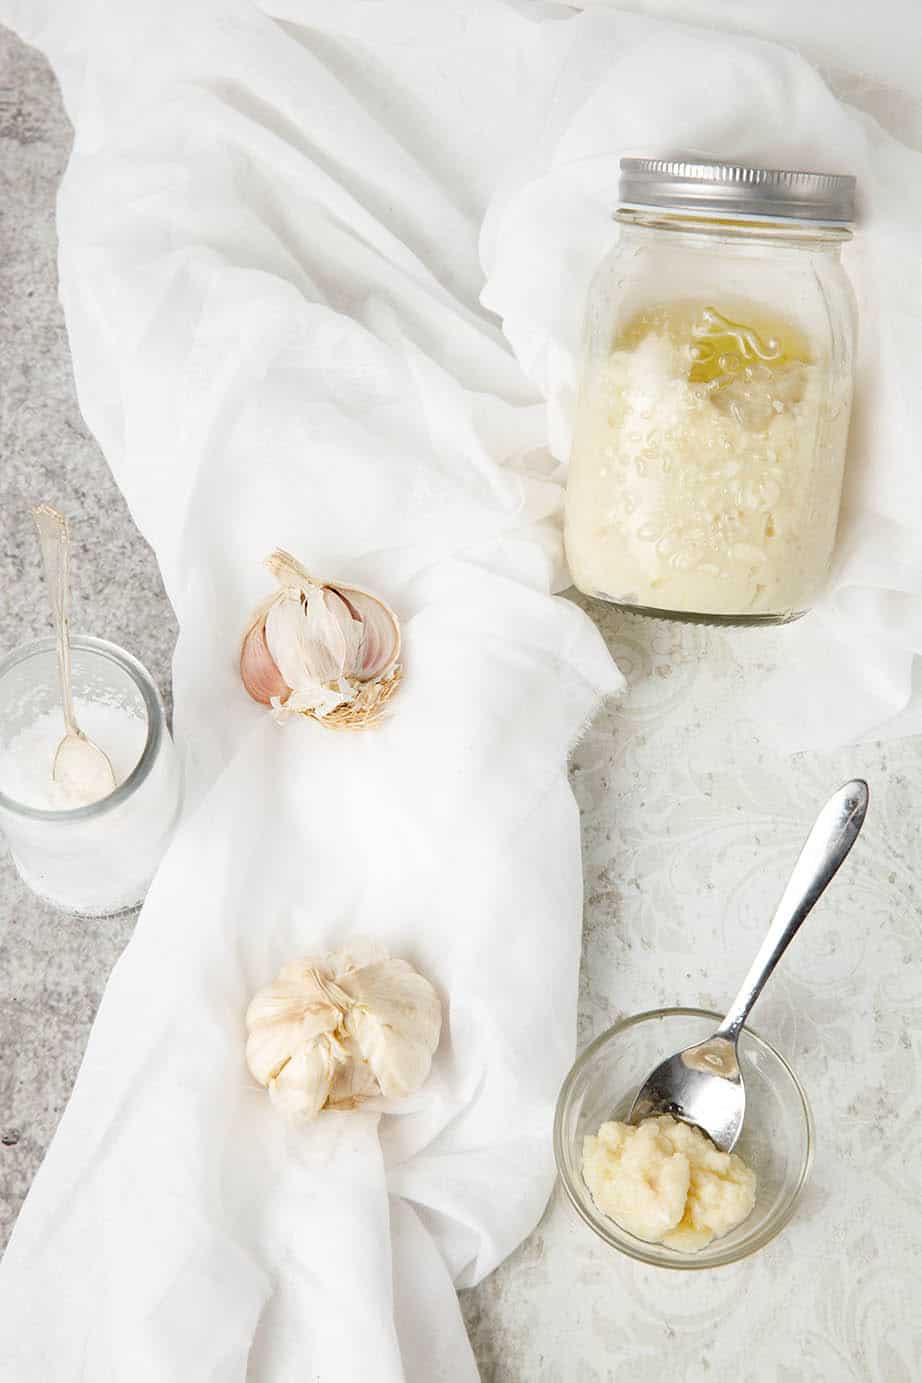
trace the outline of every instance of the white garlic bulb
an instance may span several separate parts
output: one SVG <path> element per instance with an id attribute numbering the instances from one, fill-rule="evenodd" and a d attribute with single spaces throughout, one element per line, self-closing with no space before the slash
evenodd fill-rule
<path id="1" fill-rule="evenodd" d="M 316 582 L 296 559 L 279 548 L 266 561 L 280 588 L 259 608 L 244 637 L 240 657 L 241 678 L 250 697 L 264 705 L 271 705 L 280 719 L 294 713 L 311 716 L 330 728 L 361 728 L 375 722 L 400 682 L 401 633 L 397 617 L 386 604 L 365 590 Z"/>
<path id="2" fill-rule="evenodd" d="M 291 1120 L 308 1120 L 325 1108 L 350 1109 L 375 1096 L 404 1097 L 419 1088 L 427 1078 L 441 1031 L 441 1004 L 432 984 L 405 961 L 391 958 L 383 948 L 366 941 L 357 941 L 322 958 L 308 958 L 285 965 L 274 982 L 256 994 L 247 1009 L 246 1063 L 257 1082 L 266 1087 L 275 1106 Z"/>

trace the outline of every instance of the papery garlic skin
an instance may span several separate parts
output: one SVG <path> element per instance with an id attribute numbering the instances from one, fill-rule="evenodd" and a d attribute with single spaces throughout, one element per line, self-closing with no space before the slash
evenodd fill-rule
<path id="1" fill-rule="evenodd" d="M 381 1095 L 399 1099 L 416 1091 L 427 1078 L 441 1032 L 441 1003 L 431 983 L 404 960 L 392 959 L 378 944 L 360 940 L 322 958 L 308 958 L 285 965 L 273 983 L 256 993 L 247 1010 L 246 1061 L 252 1076 L 267 1089 L 274 1105 L 291 1121 L 305 1121 L 314 1117 L 324 1108 L 348 1109 Z"/>
<path id="2" fill-rule="evenodd" d="M 278 720 L 294 714 L 307 715 L 333 728 L 358 728 L 375 722 L 400 681 L 401 631 L 395 613 L 371 592 L 315 581 L 292 555 L 277 549 L 266 562 L 280 590 L 260 607 L 244 637 L 240 658 L 241 679 L 251 698 L 271 707 Z"/>
<path id="3" fill-rule="evenodd" d="M 241 651 L 240 662 L 241 677 L 250 696 L 261 704 L 270 705 L 275 700 L 287 695 L 289 690 L 271 654 L 266 640 L 265 625 L 266 611 L 265 607 L 245 635 Z"/>

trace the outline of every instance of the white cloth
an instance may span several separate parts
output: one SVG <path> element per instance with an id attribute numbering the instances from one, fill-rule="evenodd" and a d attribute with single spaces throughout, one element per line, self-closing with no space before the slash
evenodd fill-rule
<path id="1" fill-rule="evenodd" d="M 553 1182 L 551 1123 L 556 1092 L 574 1053 L 582 888 L 578 814 L 566 777 L 567 752 L 601 698 L 622 684 L 598 631 L 577 607 L 548 593 L 560 582 L 559 485 L 545 447 L 544 410 L 493 319 L 479 307 L 478 228 L 501 166 L 524 141 L 535 107 L 508 119 L 508 44 L 530 32 L 536 68 L 548 60 L 542 32 L 506 9 L 414 11 L 413 43 L 358 46 L 302 17 L 288 24 L 243 3 L 117 3 L 60 10 L 37 37 L 55 58 L 78 134 L 59 204 L 61 283 L 81 404 L 160 563 L 181 627 L 174 677 L 177 737 L 185 752 L 190 798 L 178 833 L 107 989 L 73 1097 L 7 1249 L 0 1279 L 0 1377 L 4 1383 L 361 1383 L 476 1379 L 454 1287 L 487 1274 L 536 1223 Z M 330 948 L 358 932 L 379 939 L 434 980 L 445 1002 L 444 1034 L 431 1080 L 392 1117 L 340 1113 L 295 1130 L 281 1122 L 243 1064 L 245 1004 L 288 958 Z M 379 590 L 403 618 L 406 678 L 389 723 L 375 733 L 342 735 L 306 722 L 279 726 L 242 692 L 236 662 L 247 615 L 270 583 L 260 561 L 277 543 L 299 554 L 315 572 Z M 497 25 L 509 33 L 492 58 L 480 50 Z"/>
<path id="2" fill-rule="evenodd" d="M 548 593 L 559 583 L 559 476 L 545 447 L 564 457 L 585 282 L 609 235 L 619 155 L 676 144 L 858 172 L 868 224 L 853 258 L 864 315 L 862 399 L 838 577 L 827 611 L 791 634 L 792 665 L 817 697 L 830 685 L 822 656 L 809 675 L 795 639 L 848 650 L 849 689 L 861 711 L 835 733 L 861 733 L 908 703 L 920 604 L 918 469 L 910 449 L 919 421 L 911 345 L 920 285 L 910 235 L 919 221 L 918 157 L 834 100 L 806 63 L 784 48 L 606 11 L 484 0 L 367 2 L 117 0 L 49 9 L 29 0 L 4 0 L 0 11 L 52 56 L 78 136 L 60 198 L 61 282 L 81 404 L 159 561 L 182 628 L 175 663 L 176 722 L 190 781 L 185 817 L 103 1001 L 76 1090 L 0 1267 L 0 1377 L 20 1383 L 287 1383 L 305 1379 L 429 1383 L 477 1376 L 452 1290 L 486 1274 L 535 1223 L 551 1182 L 550 1117 L 558 1083 L 573 1053 L 580 904 L 578 823 L 564 773 L 567 748 L 596 703 L 621 682 L 589 620 Z M 448 1023 L 431 1082 L 398 1118 L 341 1114 L 296 1131 L 279 1122 L 242 1064 L 244 1004 L 287 957 L 340 941 L 353 931 L 374 934 L 431 976 L 445 997 Z M 378 588 L 405 620 L 407 678 L 390 723 L 374 735 L 338 737 L 306 723 L 279 728 L 241 693 L 234 658 L 247 611 L 266 587 L 259 559 L 277 543 L 295 551 L 318 573 Z"/>

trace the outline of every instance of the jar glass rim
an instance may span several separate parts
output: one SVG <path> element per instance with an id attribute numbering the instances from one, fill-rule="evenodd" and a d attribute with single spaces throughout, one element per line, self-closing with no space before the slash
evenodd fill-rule
<path id="1" fill-rule="evenodd" d="M 708 209 L 677 206 L 670 208 L 659 205 L 626 202 L 621 201 L 612 214 L 614 220 L 620 224 L 639 226 L 643 228 L 707 233 L 746 234 L 764 232 L 776 241 L 804 242 L 814 246 L 824 241 L 839 244 L 854 239 L 853 225 L 847 222 L 748 212 L 731 213 L 728 209 Z"/>
<path id="2" fill-rule="evenodd" d="M 143 700 L 147 718 L 147 732 L 144 747 L 138 760 L 123 782 L 104 798 L 84 806 L 59 810 L 31 807 L 0 791 L 0 808 L 25 819 L 66 823 L 83 821 L 100 817 L 119 806 L 135 793 L 148 776 L 156 759 L 164 734 L 165 713 L 158 690 L 146 668 L 130 653 L 110 641 L 89 636 L 70 634 L 70 648 L 83 651 L 115 664 L 127 675 L 137 688 Z M 40 655 L 55 652 L 55 640 L 53 635 L 26 643 L 13 650 L 0 664 L 0 684 L 12 669 Z"/>

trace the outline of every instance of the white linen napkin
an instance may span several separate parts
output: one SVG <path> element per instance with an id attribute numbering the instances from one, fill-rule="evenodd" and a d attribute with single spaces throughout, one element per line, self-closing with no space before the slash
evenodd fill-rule
<path id="1" fill-rule="evenodd" d="M 622 686 L 601 637 L 581 610 L 549 594 L 560 580 L 559 485 L 546 451 L 543 409 L 492 317 L 478 306 L 477 232 L 499 168 L 528 132 L 507 118 L 508 42 L 489 56 L 491 38 L 532 36 L 536 65 L 544 61 L 542 31 L 499 5 L 401 11 L 415 32 L 406 51 L 354 48 L 307 22 L 282 22 L 244 3 L 127 2 L 54 12 L 36 37 L 55 59 L 78 134 L 59 202 L 61 284 L 81 405 L 159 559 L 181 629 L 175 664 L 176 727 L 189 774 L 186 814 L 104 998 L 73 1097 L 18 1223 L 0 1270 L 0 1378 L 11 1383 L 272 1383 L 465 1380 L 477 1377 L 454 1290 L 487 1274 L 535 1224 L 552 1184 L 551 1120 L 557 1089 L 574 1054 L 581 904 L 579 818 L 566 778 L 567 751 L 602 696 Z M 444 999 L 446 1023 L 432 1078 L 395 1113 L 329 1114 L 302 1129 L 285 1126 L 245 1070 L 243 1016 L 248 999 L 290 957 L 326 949 L 358 933 L 378 938 L 432 979 Z M 315 572 L 377 589 L 404 621 L 406 679 L 389 722 L 375 733 L 339 735 L 307 722 L 279 726 L 243 693 L 236 665 L 248 612 L 271 584 L 260 562 L 277 543 L 299 554 Z M 476 66 L 478 103 L 467 93 Z"/>
<path id="2" fill-rule="evenodd" d="M 836 596 L 893 605 L 885 694 L 898 702 L 913 661 L 908 619 L 921 589 L 913 556 L 917 471 L 905 467 L 919 403 L 906 381 L 918 273 L 910 262 L 910 156 L 867 122 L 841 110 L 805 63 L 776 47 L 605 12 L 489 0 L 367 2 L 124 0 L 49 8 L 31 0 L 0 0 L 0 13 L 51 54 L 78 134 L 59 204 L 61 284 L 81 406 L 160 561 L 181 628 L 174 673 L 176 724 L 189 775 L 186 813 L 100 1010 L 74 1094 L 0 1267 L 0 1376 L 21 1383 L 286 1383 L 308 1379 L 427 1383 L 476 1377 L 453 1290 L 486 1274 L 536 1222 L 551 1182 L 550 1118 L 558 1084 L 573 1054 L 581 885 L 577 815 L 565 778 L 566 751 L 600 698 L 621 683 L 591 622 L 549 593 L 561 583 L 558 460 L 565 452 L 579 316 L 588 274 L 608 239 L 618 155 L 678 143 L 858 171 L 872 217 L 858 253 L 867 336 L 887 353 L 883 370 L 865 347 L 863 395 L 880 436 L 857 456 L 848 503 L 868 524 L 846 526 L 842 561 L 859 573 Z M 279 1121 L 243 1066 L 245 1002 L 289 958 L 358 933 L 376 935 L 438 984 L 449 1020 L 430 1083 L 393 1117 L 336 1114 L 294 1131 Z M 308 723 L 278 727 L 241 692 L 235 657 L 247 612 L 267 586 L 259 561 L 277 543 L 295 551 L 319 574 L 377 588 L 405 621 L 407 678 L 391 721 L 376 734 L 338 737 Z M 908 537 L 898 578 L 882 531 Z M 867 679 L 867 722 L 885 701 Z"/>

